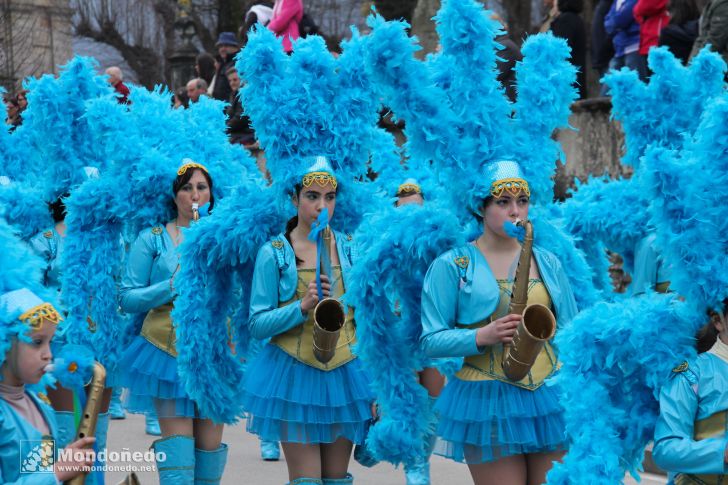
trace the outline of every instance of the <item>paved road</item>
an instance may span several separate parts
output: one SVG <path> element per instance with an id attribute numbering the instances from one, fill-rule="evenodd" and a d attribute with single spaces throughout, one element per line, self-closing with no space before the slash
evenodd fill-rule
<path id="1" fill-rule="evenodd" d="M 230 447 L 227 466 L 223 478 L 222 485 L 281 485 L 287 483 L 287 472 L 284 459 L 278 462 L 265 462 L 260 459 L 258 441 L 256 437 L 245 432 L 243 423 L 225 428 L 224 440 Z M 155 438 L 144 433 L 144 417 L 129 414 L 126 420 L 111 421 L 109 432 L 109 451 L 121 452 L 123 447 L 133 451 L 145 452 Z M 390 464 L 381 464 L 371 469 L 363 468 L 353 461 L 350 470 L 355 477 L 355 485 L 404 485 L 403 471 L 394 469 Z M 472 483 L 466 466 L 435 456 L 432 460 L 432 484 L 465 485 Z M 155 485 L 159 483 L 156 472 L 137 473 L 143 485 Z M 122 472 L 111 471 L 106 474 L 106 482 L 111 485 L 118 483 L 126 474 Z M 644 475 L 640 485 L 654 485 L 667 483 L 663 478 Z M 637 483 L 630 479 L 624 483 L 631 484 Z"/>

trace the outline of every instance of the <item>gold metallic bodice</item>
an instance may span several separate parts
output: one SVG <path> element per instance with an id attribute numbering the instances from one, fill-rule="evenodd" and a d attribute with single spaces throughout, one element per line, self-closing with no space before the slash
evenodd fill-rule
<path id="1" fill-rule="evenodd" d="M 714 414 L 704 419 L 696 421 L 694 427 L 694 440 L 699 441 L 705 439 L 716 437 L 720 437 L 728 435 L 728 409 Z M 682 485 L 695 484 L 706 485 L 728 485 L 728 477 L 724 474 L 701 475 L 679 474 L 675 478 L 675 485 Z"/>
<path id="2" fill-rule="evenodd" d="M 545 379 L 549 377 L 558 369 L 559 365 L 556 354 L 549 342 L 547 342 L 537 358 L 528 375 L 523 379 L 517 382 L 510 381 L 505 375 L 502 368 L 502 360 L 503 348 L 502 344 L 488 346 L 483 354 L 466 357 L 463 368 L 455 375 L 463 381 L 498 380 L 529 390 L 534 390 L 541 386 Z M 480 328 L 507 314 L 510 300 L 512 281 L 504 280 L 497 280 L 500 291 L 500 296 L 498 306 L 494 312 L 487 320 L 470 325 L 456 324 L 460 328 Z M 528 304 L 539 303 L 551 308 L 551 299 L 545 286 L 539 279 L 530 279 L 528 291 Z"/>
<path id="3" fill-rule="evenodd" d="M 177 357 L 176 344 L 176 332 L 171 317 L 171 312 L 173 308 L 173 304 L 169 303 L 149 311 L 142 325 L 141 334 L 145 339 L 161 350 L 176 358 Z"/>
<path id="4" fill-rule="evenodd" d="M 354 359 L 351 346 L 356 343 L 356 339 L 353 308 L 348 308 L 346 319 L 340 335 L 336 352 L 333 358 L 325 364 L 318 361 L 313 354 L 313 311 L 309 311 L 307 320 L 302 324 L 272 338 L 271 343 L 277 346 L 292 357 L 305 364 L 324 371 L 332 370 Z M 280 303 L 279 307 L 283 307 L 303 298 L 308 290 L 308 285 L 315 277 L 315 269 L 298 269 L 298 284 L 295 296 L 288 301 Z M 333 278 L 332 295 L 337 298 L 344 293 L 344 289 L 340 266 L 332 266 Z"/>

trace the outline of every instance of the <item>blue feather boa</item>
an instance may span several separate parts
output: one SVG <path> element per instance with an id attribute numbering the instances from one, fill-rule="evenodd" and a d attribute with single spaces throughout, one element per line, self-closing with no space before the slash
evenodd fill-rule
<path id="1" fill-rule="evenodd" d="M 204 415 L 216 422 L 233 423 L 242 416 L 241 385 L 244 369 L 241 358 L 247 357 L 247 348 L 250 340 L 247 326 L 248 314 L 249 286 L 258 249 L 284 224 L 275 205 L 270 203 L 274 190 L 251 183 L 238 189 L 237 193 L 225 199 L 210 217 L 203 219 L 185 232 L 185 239 L 179 249 L 181 255 L 179 275 L 176 279 L 178 295 L 172 317 L 177 324 L 178 371 L 186 390 Z M 235 356 L 228 345 L 231 334 L 236 347 Z"/>
<path id="2" fill-rule="evenodd" d="M 694 335 L 702 322 L 701 313 L 672 295 L 649 294 L 616 303 L 600 303 L 581 313 L 557 333 L 555 340 L 563 365 L 557 378 L 565 406 L 566 431 L 570 441 L 569 450 L 562 463 L 557 463 L 547 476 L 549 484 L 588 484 L 621 483 L 627 470 L 637 479 L 646 445 L 652 438 L 659 410 L 658 395 L 676 365 L 695 356 Z M 649 341 L 649 349 L 644 348 Z"/>
<path id="3" fill-rule="evenodd" d="M 426 390 L 417 381 L 414 371 L 422 367 L 422 357 L 419 348 L 421 290 L 425 274 L 432 261 L 447 249 L 463 243 L 460 227 L 449 213 L 433 203 L 428 202 L 424 207 L 409 205 L 398 208 L 390 207 L 366 219 L 356 235 L 359 256 L 351 274 L 351 282 L 346 295 L 347 302 L 357 308 L 357 354 L 366 362 L 381 412 L 381 417 L 368 432 L 367 445 L 375 457 L 396 464 L 412 464 L 424 456 L 423 437 L 428 430 L 430 414 Z M 399 307 L 400 315 L 395 315 L 395 304 Z"/>

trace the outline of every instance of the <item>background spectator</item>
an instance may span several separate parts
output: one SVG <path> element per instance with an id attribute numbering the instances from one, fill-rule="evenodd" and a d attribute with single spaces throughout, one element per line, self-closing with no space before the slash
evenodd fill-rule
<path id="1" fill-rule="evenodd" d="M 551 23 L 551 31 L 554 35 L 565 39 L 571 49 L 570 58 L 570 62 L 578 69 L 577 78 L 577 82 L 580 99 L 586 98 L 586 77 L 585 73 L 586 57 L 586 26 L 580 14 L 583 9 L 583 0 L 558 0 L 557 5 L 558 13 Z"/>
<path id="2" fill-rule="evenodd" d="M 698 35 L 699 27 L 699 18 L 700 14 L 695 0 L 670 0 L 668 4 L 668 11 L 670 18 L 669 24 L 663 28 L 660 34 L 658 45 L 663 46 L 667 46 L 669 50 L 685 64 L 687 64 L 693 45 Z"/>
<path id="3" fill-rule="evenodd" d="M 27 99 L 27 95 L 28 91 L 24 89 L 21 89 L 17 94 L 16 98 L 19 109 L 21 114 L 26 109 L 28 104 Z"/>
<path id="4" fill-rule="evenodd" d="M 214 57 L 208 53 L 202 52 L 196 57 L 195 70 L 197 77 L 204 79 L 209 86 L 214 84 L 213 80 L 216 73 L 216 61 Z"/>
<path id="5" fill-rule="evenodd" d="M 728 61 L 728 0 L 710 0 L 706 5 L 701 16 L 700 21 L 699 34 L 694 45 L 691 57 L 696 55 L 705 45 L 710 44 L 713 50 L 719 53 L 727 63 Z"/>
<path id="6" fill-rule="evenodd" d="M 498 14 L 492 14 L 491 18 L 498 21 L 502 24 L 503 33 L 495 39 L 499 43 L 504 47 L 498 53 L 497 67 L 499 71 L 498 80 L 504 88 L 507 96 L 511 102 L 515 102 L 516 98 L 515 73 L 515 64 L 523 59 L 520 49 L 517 44 L 510 39 L 507 25 Z"/>
<path id="7" fill-rule="evenodd" d="M 22 122 L 19 105 L 15 96 L 11 96 L 8 92 L 4 96 L 4 100 L 6 107 L 7 113 L 5 123 L 11 126 L 10 131 L 12 131 L 19 126 Z"/>
<path id="8" fill-rule="evenodd" d="M 557 4 L 555 0 L 543 0 L 544 12 L 545 10 L 546 14 L 542 22 L 539 32 L 546 32 L 550 30 L 552 22 L 558 15 L 558 11 Z"/>
<path id="9" fill-rule="evenodd" d="M 247 44 L 247 35 L 250 29 L 257 23 L 267 27 L 273 16 L 273 8 L 263 5 L 253 5 L 247 12 L 239 31 L 239 37 L 241 38 L 243 46 Z"/>
<path id="10" fill-rule="evenodd" d="M 267 27 L 276 34 L 277 37 L 282 38 L 283 45 L 285 52 L 289 53 L 293 50 L 292 43 L 300 37 L 299 26 L 303 16 L 303 4 L 302 0 L 276 0 L 273 9 L 273 17 Z"/>
<path id="11" fill-rule="evenodd" d="M 238 94 L 241 82 L 237 71 L 234 66 L 226 72 L 231 89 L 231 97 L 225 111 L 228 117 L 227 122 L 227 130 L 231 143 L 242 144 L 248 146 L 255 143 L 255 139 L 254 132 L 251 127 L 249 118 L 244 115 L 240 98 Z"/>
<path id="12" fill-rule="evenodd" d="M 129 89 L 123 82 L 123 74 L 120 68 L 116 66 L 112 66 L 106 69 L 105 74 L 108 75 L 108 80 L 117 94 L 117 99 L 120 104 L 129 104 L 128 97 L 130 93 Z"/>
<path id="13" fill-rule="evenodd" d="M 645 57 L 651 48 L 657 46 L 659 38 L 660 32 L 669 23 L 670 19 L 667 10 L 667 4 L 668 0 L 638 0 L 633 10 L 634 16 L 640 26 L 640 44 L 639 53 Z"/>
<path id="14" fill-rule="evenodd" d="M 608 69 L 609 64 L 615 53 L 613 43 L 612 35 L 609 34 L 604 27 L 604 20 L 615 0 L 599 0 L 594 10 L 591 26 L 591 66 L 596 72 L 598 79 L 601 79 Z"/>
<path id="15" fill-rule="evenodd" d="M 641 80 L 645 81 L 647 77 L 646 59 L 639 53 L 640 39 L 640 28 L 633 15 L 633 10 L 638 0 L 615 0 L 605 18 L 604 24 L 606 32 L 612 36 L 615 54 L 608 68 L 618 70 L 625 66 L 637 72 Z M 606 95 L 606 86 L 602 85 L 601 95 Z"/>
<path id="16" fill-rule="evenodd" d="M 240 51 L 240 45 L 233 32 L 222 32 L 219 36 L 216 45 L 219 55 L 217 60 L 218 64 L 215 75 L 214 82 L 212 86 L 212 97 L 219 100 L 225 101 L 229 100 L 231 91 L 226 74 L 227 70 L 235 63 L 235 55 Z"/>
<path id="17" fill-rule="evenodd" d="M 189 105 L 189 98 L 187 94 L 186 87 L 179 87 L 175 92 L 173 98 L 173 106 L 175 109 L 180 108 L 187 109 Z"/>
<path id="18" fill-rule="evenodd" d="M 194 103 L 198 101 L 201 96 L 206 95 L 208 86 L 204 79 L 196 78 L 189 81 L 186 86 L 186 90 L 188 98 L 190 103 Z"/>

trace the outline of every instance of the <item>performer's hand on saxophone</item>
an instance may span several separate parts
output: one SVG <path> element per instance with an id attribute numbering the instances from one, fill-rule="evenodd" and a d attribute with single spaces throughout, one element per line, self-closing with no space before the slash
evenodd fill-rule
<path id="1" fill-rule="evenodd" d="M 68 456 L 72 457 L 69 461 L 63 460 L 56 461 L 54 465 L 55 475 L 59 482 L 63 482 L 76 477 L 83 472 L 89 472 L 94 461 L 91 447 L 97 438 L 88 436 L 79 439 L 68 445 L 65 449 L 73 451 Z M 83 459 L 79 461 L 76 451 L 88 449 L 88 452 L 83 454 Z"/>
<path id="2" fill-rule="evenodd" d="M 519 314 L 508 314 L 491 322 L 487 325 L 478 329 L 476 333 L 476 345 L 479 347 L 493 345 L 498 343 L 511 344 L 521 318 Z"/>
<path id="3" fill-rule="evenodd" d="M 305 313 L 315 308 L 319 301 L 317 284 L 315 279 L 309 283 L 307 292 L 301 302 L 301 311 Z M 325 274 L 320 274 L 321 284 L 321 288 L 323 296 L 326 297 L 330 296 L 331 291 L 331 287 L 329 279 Z"/>

